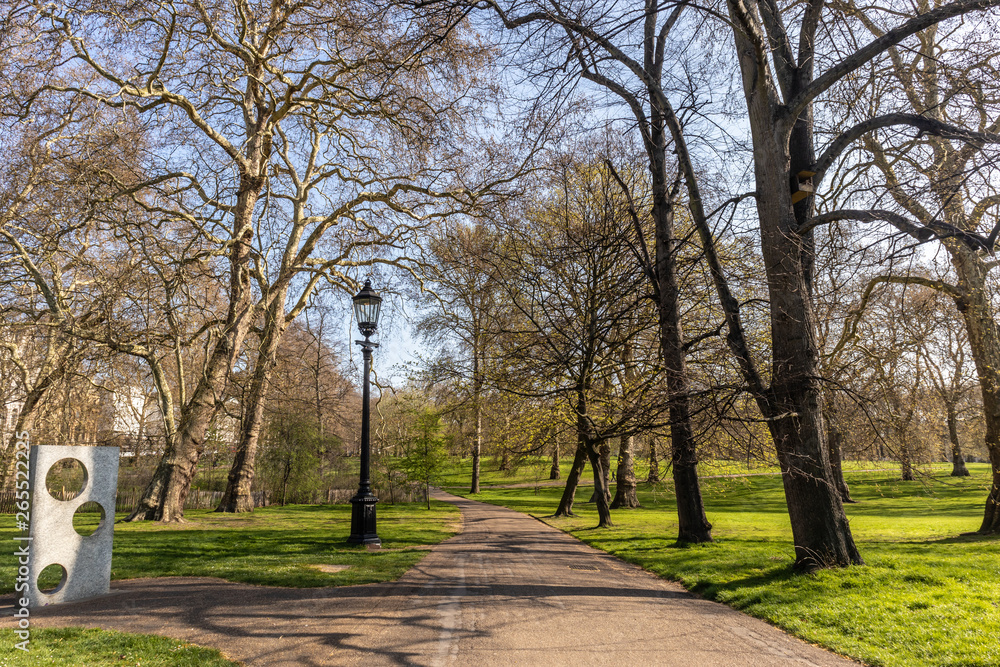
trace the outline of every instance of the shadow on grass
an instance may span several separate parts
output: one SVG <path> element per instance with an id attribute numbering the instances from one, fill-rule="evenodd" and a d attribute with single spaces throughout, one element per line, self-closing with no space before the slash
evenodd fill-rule
<path id="1" fill-rule="evenodd" d="M 720 583 L 714 582 L 699 582 L 694 584 L 690 590 L 710 600 L 726 599 L 728 603 L 740 608 L 759 602 L 762 598 L 761 593 L 752 593 L 748 595 L 746 589 L 758 589 L 775 590 L 771 587 L 776 586 L 780 589 L 792 582 L 808 578 L 810 574 L 798 571 L 791 564 L 775 567 L 765 572 Z"/>
<path id="2" fill-rule="evenodd" d="M 982 534 L 975 532 L 970 532 L 950 537 L 933 539 L 913 542 L 915 544 L 925 544 L 929 545 L 934 544 L 940 545 L 985 543 L 1000 542 L 1000 534 Z"/>

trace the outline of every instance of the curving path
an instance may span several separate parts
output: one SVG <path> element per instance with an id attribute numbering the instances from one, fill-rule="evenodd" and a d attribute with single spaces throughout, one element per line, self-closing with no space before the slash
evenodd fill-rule
<path id="1" fill-rule="evenodd" d="M 220 649 L 229 657 L 253 665 L 304 667 L 324 665 L 568 665 L 799 666 L 830 667 L 857 664 L 793 638 L 763 622 L 687 593 L 684 589 L 598 551 L 534 519 L 509 510 L 441 493 L 437 497 L 457 504 L 462 509 L 464 532 L 434 548 L 424 560 L 395 583 L 324 589 L 264 588 L 207 578 L 142 579 L 113 582 L 114 596 L 33 611 L 33 627 L 76 625 L 165 635 Z"/>

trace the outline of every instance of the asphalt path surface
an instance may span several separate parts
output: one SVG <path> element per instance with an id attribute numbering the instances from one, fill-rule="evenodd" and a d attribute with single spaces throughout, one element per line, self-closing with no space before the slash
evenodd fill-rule
<path id="1" fill-rule="evenodd" d="M 32 611 L 32 627 L 80 626 L 159 634 L 221 649 L 226 656 L 253 666 L 386 665 L 514 665 L 801 666 L 824 667 L 857 665 L 718 603 L 702 600 L 680 587 L 587 546 L 538 520 L 506 509 L 439 493 L 438 498 L 456 503 L 462 511 L 463 532 L 432 549 L 427 557 L 395 583 L 338 588 L 298 589 L 260 587 L 207 578 L 167 578 L 112 581 L 112 596 Z M 0 600 L 4 627 L 10 627 L 12 596 Z"/>

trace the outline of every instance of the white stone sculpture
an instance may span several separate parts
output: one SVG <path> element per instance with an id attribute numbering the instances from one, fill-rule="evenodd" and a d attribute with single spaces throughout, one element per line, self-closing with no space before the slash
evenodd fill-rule
<path id="1" fill-rule="evenodd" d="M 29 607 L 36 607 L 109 594 L 119 453 L 119 447 L 35 445 L 30 449 L 29 472 L 31 493 L 29 586 L 28 591 Z M 80 493 L 70 500 L 63 501 L 52 496 L 46 487 L 46 478 L 51 466 L 64 459 L 74 459 L 82 464 L 85 472 L 83 488 Z M 99 504 L 103 511 L 101 525 L 90 536 L 83 536 L 73 527 L 73 517 L 79 506 L 91 501 Z M 62 566 L 64 573 L 61 583 L 53 590 L 46 593 L 40 591 L 37 584 L 39 574 L 52 563 Z"/>

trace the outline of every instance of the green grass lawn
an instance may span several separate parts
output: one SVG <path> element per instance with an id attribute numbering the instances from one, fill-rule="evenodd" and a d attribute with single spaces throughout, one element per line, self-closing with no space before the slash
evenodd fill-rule
<path id="1" fill-rule="evenodd" d="M 508 470 L 500 470 L 499 458 L 483 456 L 481 460 L 480 469 L 480 486 L 507 485 L 548 481 L 551 464 L 551 457 L 529 457 L 520 461 Z M 463 458 L 449 458 L 446 468 L 437 481 L 437 485 L 448 490 L 465 488 L 467 491 L 471 483 L 472 460 L 470 456 Z M 564 462 L 564 473 L 567 469 L 571 462 Z"/>
<path id="2" fill-rule="evenodd" d="M 16 640 L 13 630 L 0 629 L 0 667 L 94 667 L 107 665 L 153 667 L 234 667 L 242 664 L 226 660 L 217 650 L 195 646 L 179 640 L 156 636 L 77 628 L 58 628 L 54 629 L 32 629 L 28 653 L 12 647 Z"/>
<path id="3" fill-rule="evenodd" d="M 481 461 L 480 476 L 481 487 L 527 484 L 542 486 L 550 485 L 549 475 L 551 466 L 551 457 L 526 457 L 519 460 L 507 470 L 500 470 L 499 458 L 484 456 Z M 699 469 L 702 476 L 707 478 L 728 475 L 776 475 L 781 471 L 775 462 L 755 461 L 710 460 L 701 463 Z M 446 468 L 438 480 L 438 485 L 450 491 L 468 489 L 471 482 L 472 458 L 450 458 Z M 845 461 L 844 470 L 884 473 L 897 470 L 899 466 L 892 462 Z M 648 479 L 649 464 L 646 458 L 635 460 L 635 473 L 638 480 Z M 926 473 L 950 471 L 950 464 L 934 464 L 919 468 Z M 562 481 L 568 473 L 572 462 L 572 458 L 562 458 L 561 463 Z M 670 471 L 666 462 L 660 461 L 660 478 L 669 479 Z M 589 466 L 581 482 L 589 485 L 591 481 Z"/>
<path id="4" fill-rule="evenodd" d="M 375 552 L 345 542 L 350 533 L 351 505 L 288 506 L 260 508 L 249 514 L 221 514 L 208 510 L 187 510 L 185 523 L 164 525 L 154 522 L 116 523 L 111 579 L 166 576 L 214 576 L 232 581 L 274 586 L 305 587 L 352 585 L 393 580 L 417 563 L 427 552 L 422 548 L 437 543 L 458 532 L 459 512 L 453 505 L 433 501 L 429 511 L 422 502 L 378 506 L 378 531 L 384 548 Z M 12 593 L 15 563 L 13 548 L 0 553 L 0 593 Z M 0 520 L 0 541 L 14 545 L 14 515 L 1 515 Z M 348 565 L 347 569 L 334 573 L 323 573 L 315 565 Z M 58 581 L 42 580 L 42 586 L 53 585 Z M 98 514 L 82 515 L 90 518 L 96 524 Z"/>
<path id="5" fill-rule="evenodd" d="M 792 572 L 793 549 L 780 480 L 768 466 L 758 466 L 745 477 L 709 477 L 746 471 L 740 463 L 714 461 L 703 466 L 703 492 L 716 543 L 682 548 L 675 546 L 676 518 L 670 482 L 640 486 L 641 509 L 614 511 L 614 528 L 598 530 L 595 507 L 585 503 L 592 489 L 582 487 L 577 498 L 577 517 L 546 520 L 590 544 L 680 583 L 697 593 L 751 613 L 808 640 L 875 665 L 1000 666 L 1000 608 L 1000 538 L 960 535 L 978 528 L 989 481 L 987 465 L 971 464 L 972 478 L 950 479 L 947 466 L 927 466 L 917 482 L 900 483 L 890 465 L 848 464 L 848 480 L 858 504 L 847 506 L 852 528 L 867 565 L 806 575 Z M 423 548 L 456 533 L 459 513 L 452 505 L 434 502 L 430 512 L 420 503 L 379 506 L 379 533 L 385 549 L 373 552 L 348 544 L 350 506 L 298 506 L 263 508 L 250 515 L 223 515 L 207 511 L 187 511 L 187 524 L 117 523 L 112 578 L 179 575 L 212 576 L 254 584 L 300 587 L 357 584 L 395 579 L 423 557 Z M 99 631 L 33 629 L 30 660 L 14 649 L 12 631 L 0 631 L 0 666 L 105 664 L 228 665 L 219 654 L 173 640 Z M 534 485 L 547 479 L 549 460 L 538 457 L 509 472 L 497 471 L 495 462 L 484 460 L 482 484 L 532 483 L 527 489 L 486 489 L 477 498 L 539 516 L 551 514 L 563 489 Z M 0 555 L 0 593 L 13 590 L 14 549 Z M 471 460 L 454 463 L 444 484 L 457 491 L 466 486 Z M 14 516 L 0 516 L 0 540 L 12 544 Z M 316 565 L 349 565 L 342 572 L 324 573 Z"/>
<path id="6" fill-rule="evenodd" d="M 780 477 L 767 475 L 702 480 L 706 509 L 716 541 L 712 544 L 679 548 L 674 543 L 677 527 L 671 484 L 640 486 L 641 509 L 613 511 L 614 528 L 598 530 L 595 506 L 586 503 L 592 489 L 581 489 L 577 496 L 576 518 L 545 519 L 585 542 L 672 580 L 707 598 L 717 600 L 768 621 L 804 639 L 875 666 L 1000 666 L 1000 537 L 960 536 L 978 529 L 990 479 L 988 465 L 970 464 L 971 478 L 950 478 L 947 466 L 928 467 L 917 482 L 900 482 L 895 472 L 848 472 L 847 478 L 857 504 L 847 506 L 853 533 L 867 565 L 802 575 L 792 571 L 793 549 Z M 475 498 L 541 517 L 554 512 L 562 488 L 488 489 Z"/>

